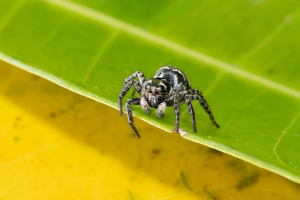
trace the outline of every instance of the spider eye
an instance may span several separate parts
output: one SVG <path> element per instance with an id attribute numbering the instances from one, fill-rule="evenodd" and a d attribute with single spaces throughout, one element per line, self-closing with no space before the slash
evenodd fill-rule
<path id="1" fill-rule="evenodd" d="M 152 92 L 149 88 L 147 91 L 148 93 L 152 93 Z"/>
<path id="2" fill-rule="evenodd" d="M 156 87 L 155 94 L 158 94 L 163 90 L 160 88 L 161 87 L 157 88 Z"/>

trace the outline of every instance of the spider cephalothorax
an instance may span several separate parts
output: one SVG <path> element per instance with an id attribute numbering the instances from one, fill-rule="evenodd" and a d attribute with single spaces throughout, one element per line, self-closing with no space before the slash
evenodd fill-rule
<path id="1" fill-rule="evenodd" d="M 179 69 L 175 67 L 167 66 L 159 69 L 156 73 L 152 79 L 146 80 L 144 73 L 140 71 L 136 72 L 124 80 L 123 88 L 119 96 L 119 102 L 120 114 L 122 117 L 122 100 L 133 84 L 140 98 L 132 98 L 126 101 L 126 108 L 127 112 L 128 122 L 134 132 L 139 139 L 140 137 L 133 123 L 132 111 L 130 105 L 141 105 L 148 115 L 151 111 L 150 107 L 152 108 L 156 108 L 158 117 L 163 117 L 165 110 L 167 106 L 174 106 L 175 116 L 176 114 L 175 126 L 175 130 L 178 134 L 179 130 L 179 123 L 180 109 L 179 104 L 185 101 L 188 107 L 190 115 L 191 113 L 194 132 L 197 132 L 196 127 L 195 120 L 195 116 L 193 107 L 191 103 L 192 100 L 198 100 L 201 105 L 209 115 L 211 120 L 215 125 L 217 127 L 219 127 L 214 118 L 208 105 L 201 92 L 196 89 L 192 89 L 189 81 L 185 74 Z M 133 80 L 137 77 L 139 81 Z"/>

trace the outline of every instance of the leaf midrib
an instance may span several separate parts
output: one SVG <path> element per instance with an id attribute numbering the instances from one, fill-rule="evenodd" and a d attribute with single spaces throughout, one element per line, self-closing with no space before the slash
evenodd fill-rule
<path id="1" fill-rule="evenodd" d="M 241 77 L 249 81 L 258 83 L 264 86 L 280 92 L 287 95 L 295 98 L 300 99 L 300 91 L 282 84 L 250 72 L 237 67 L 230 63 L 223 61 L 190 48 L 184 46 L 160 36 L 149 32 L 142 29 L 133 25 L 110 16 L 103 13 L 90 8 L 84 6 L 74 2 L 61 0 L 43 0 L 48 3 L 91 19 L 114 28 L 127 32 L 129 34 L 134 35 L 138 37 L 159 45 L 163 47 L 201 62 L 217 68 L 227 73 L 232 74 L 236 76 Z"/>

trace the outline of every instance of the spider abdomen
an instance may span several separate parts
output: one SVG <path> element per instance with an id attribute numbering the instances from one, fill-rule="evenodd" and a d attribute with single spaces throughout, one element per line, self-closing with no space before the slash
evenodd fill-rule
<path id="1" fill-rule="evenodd" d="M 171 86 L 175 92 L 180 92 L 182 91 L 191 89 L 191 86 L 189 81 L 186 75 L 179 69 L 175 67 L 170 66 L 166 66 L 161 68 L 155 73 L 154 78 L 162 78 L 166 80 Z"/>

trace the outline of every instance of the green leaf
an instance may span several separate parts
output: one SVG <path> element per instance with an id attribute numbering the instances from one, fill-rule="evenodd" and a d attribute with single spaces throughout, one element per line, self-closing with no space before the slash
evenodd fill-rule
<path id="1" fill-rule="evenodd" d="M 300 2 L 295 0 L 266 1 L 262 0 L 242 1 L 166 1 L 162 3 L 158 1 L 122 1 L 76 0 L 72 1 L 56 0 L 39 1 L 35 0 L 1 0 L 0 15 L 0 58 L 19 67 L 52 81 L 64 87 L 113 107 L 117 108 L 117 99 L 124 80 L 135 71 L 140 70 L 144 72 L 147 78 L 151 78 L 159 67 L 172 64 L 183 70 L 189 78 L 193 87 L 202 91 L 221 127 L 218 129 L 213 126 L 209 118 L 198 104 L 194 101 L 198 133 L 193 133 L 190 116 L 185 105 L 181 105 L 181 132 L 186 138 L 220 150 L 277 173 L 293 181 L 300 182 L 300 131 L 300 94 L 299 63 L 300 43 L 298 35 L 300 30 L 299 9 Z M 170 132 L 174 129 L 175 118 L 173 108 L 168 108 L 164 119 L 158 119 L 154 113 L 146 116 L 140 108 L 134 107 L 134 115 L 158 127 Z M 142 129 L 140 133 L 143 139 Z"/>

